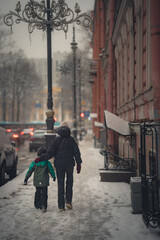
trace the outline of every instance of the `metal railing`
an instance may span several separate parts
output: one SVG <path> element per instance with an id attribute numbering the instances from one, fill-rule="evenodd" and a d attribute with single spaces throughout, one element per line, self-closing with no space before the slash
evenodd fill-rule
<path id="1" fill-rule="evenodd" d="M 141 143 L 140 156 L 141 170 L 142 194 L 142 218 L 146 226 L 149 227 L 155 228 L 160 227 L 160 171 L 159 148 L 160 144 L 159 140 L 160 128 L 160 123 L 142 123 L 140 127 Z M 147 144 L 149 141 L 149 138 L 151 143 L 149 147 Z M 149 156 L 149 167 L 148 164 L 148 154 Z M 150 146 L 150 151 L 149 149 Z"/>
<path id="2" fill-rule="evenodd" d="M 100 152 L 100 154 L 104 156 L 104 168 L 106 168 L 108 170 L 122 170 L 135 171 L 135 162 L 133 158 L 123 158 L 118 155 L 114 153 L 112 153 L 112 152 L 102 148 L 99 152 Z"/>

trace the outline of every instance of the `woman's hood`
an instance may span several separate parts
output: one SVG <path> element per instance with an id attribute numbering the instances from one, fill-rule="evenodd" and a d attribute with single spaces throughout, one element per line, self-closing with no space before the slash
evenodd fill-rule
<path id="1" fill-rule="evenodd" d="M 61 137 L 65 138 L 70 136 L 70 128 L 69 128 L 65 126 L 63 126 L 59 127 L 59 129 L 57 131 L 57 132 Z"/>

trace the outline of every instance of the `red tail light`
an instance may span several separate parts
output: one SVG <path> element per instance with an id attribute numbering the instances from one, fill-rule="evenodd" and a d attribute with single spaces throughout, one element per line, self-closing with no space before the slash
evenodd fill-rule
<path id="1" fill-rule="evenodd" d="M 33 132 L 28 133 L 31 135 L 29 136 L 33 136 Z"/>
<path id="2" fill-rule="evenodd" d="M 19 135 L 17 134 L 13 134 L 12 137 L 15 138 L 19 138 Z"/>
<path id="3" fill-rule="evenodd" d="M 5 130 L 8 132 L 9 132 L 13 131 L 10 129 Z"/>
<path id="4" fill-rule="evenodd" d="M 24 135 L 24 132 L 19 133 L 22 135 Z"/>

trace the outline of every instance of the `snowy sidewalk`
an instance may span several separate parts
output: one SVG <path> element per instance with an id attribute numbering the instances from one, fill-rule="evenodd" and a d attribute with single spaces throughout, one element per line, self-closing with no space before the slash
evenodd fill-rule
<path id="1" fill-rule="evenodd" d="M 30 178 L 27 186 L 22 185 L 26 171 L 19 175 L 17 178 L 0 188 L 0 240 L 74 240 L 107 240 L 111 239 L 118 240 L 140 240 L 145 238 L 145 240 L 155 240 L 160 238 L 160 230 L 147 229 L 143 222 L 140 214 L 132 214 L 131 211 L 132 211 L 130 202 L 130 186 L 126 183 L 118 183 L 100 182 L 99 169 L 103 167 L 103 158 L 99 153 L 99 149 L 95 149 L 93 146 L 93 142 L 87 137 L 84 141 L 80 142 L 80 148 L 82 155 L 83 164 L 81 173 L 78 175 L 75 170 L 74 179 L 73 210 L 67 210 L 61 213 L 58 211 L 57 204 L 57 182 L 52 182 L 51 178 L 48 197 L 48 209 L 46 213 L 44 213 L 39 210 L 35 209 L 33 205 L 35 188 L 33 187 L 32 178 Z"/>

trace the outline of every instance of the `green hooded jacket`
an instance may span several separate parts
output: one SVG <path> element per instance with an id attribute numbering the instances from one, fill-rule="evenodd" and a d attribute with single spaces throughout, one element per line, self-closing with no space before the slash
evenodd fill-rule
<path id="1" fill-rule="evenodd" d="M 55 178 L 55 173 L 53 168 L 50 162 L 48 161 L 44 161 L 37 163 L 36 164 L 34 160 L 29 167 L 29 168 L 26 174 L 25 178 L 26 182 L 28 179 L 32 174 L 34 171 L 33 185 L 36 187 L 44 187 L 49 186 L 49 173 L 51 174 L 52 178 Z"/>

